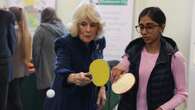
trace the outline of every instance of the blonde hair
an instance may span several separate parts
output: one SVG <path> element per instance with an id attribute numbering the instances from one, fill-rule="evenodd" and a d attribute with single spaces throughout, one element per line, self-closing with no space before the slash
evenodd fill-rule
<path id="1" fill-rule="evenodd" d="M 32 39 L 31 34 L 28 28 L 25 14 L 24 10 L 20 7 L 12 6 L 13 7 L 9 7 L 9 9 L 15 16 L 17 23 L 19 31 L 17 33 L 18 36 L 21 36 L 22 44 L 22 48 L 24 49 L 23 52 L 24 52 L 23 55 L 24 62 L 27 63 L 31 61 L 32 59 Z"/>
<path id="2" fill-rule="evenodd" d="M 99 12 L 98 11 L 95 5 L 94 4 L 86 3 L 87 4 L 82 4 L 82 5 L 78 7 L 73 16 L 72 22 L 69 28 L 69 30 L 70 34 L 74 37 L 78 36 L 79 30 L 78 24 L 83 21 L 83 20 L 87 18 L 93 22 L 97 23 L 98 24 L 98 28 L 97 37 L 101 36 L 103 32 L 104 21 L 102 19 Z"/>

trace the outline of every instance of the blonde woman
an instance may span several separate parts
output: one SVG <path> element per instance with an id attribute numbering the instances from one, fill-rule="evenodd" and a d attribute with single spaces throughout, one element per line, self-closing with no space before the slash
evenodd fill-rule
<path id="1" fill-rule="evenodd" d="M 52 88 L 55 90 L 56 94 L 54 98 L 50 98 L 46 99 L 45 106 L 45 110 L 102 110 L 105 103 L 106 98 L 105 87 L 97 88 L 85 74 L 89 72 L 89 64 L 94 60 L 103 57 L 103 50 L 105 47 L 105 39 L 101 37 L 103 30 L 103 21 L 99 13 L 96 9 L 94 5 L 90 4 L 83 4 L 78 8 L 74 14 L 73 19 L 72 25 L 70 27 L 70 34 L 63 38 L 58 39 L 55 43 L 55 51 L 57 56 L 56 63 L 56 67 L 55 71 L 56 77 Z"/>

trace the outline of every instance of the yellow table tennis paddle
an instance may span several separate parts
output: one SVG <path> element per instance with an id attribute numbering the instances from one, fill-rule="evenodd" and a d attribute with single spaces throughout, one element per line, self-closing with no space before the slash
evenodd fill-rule
<path id="1" fill-rule="evenodd" d="M 103 86 L 108 82 L 110 74 L 110 71 L 109 64 L 107 63 L 108 62 L 102 59 L 97 59 L 93 61 L 90 65 L 89 70 L 89 74 L 90 72 L 92 79 L 92 83 L 93 81 L 94 85 L 99 86 Z"/>
<path id="2" fill-rule="evenodd" d="M 112 84 L 112 88 L 111 86 L 113 92 L 117 94 L 122 94 L 126 92 L 132 88 L 135 82 L 135 78 L 133 74 L 131 73 L 125 73 L 123 74 L 122 74 L 118 80 Z"/>

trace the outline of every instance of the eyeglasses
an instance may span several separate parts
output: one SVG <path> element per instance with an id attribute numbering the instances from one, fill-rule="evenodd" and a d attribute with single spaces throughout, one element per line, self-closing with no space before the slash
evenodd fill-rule
<path id="1" fill-rule="evenodd" d="M 154 31 L 154 28 L 160 26 L 157 24 L 150 24 L 146 26 L 142 25 L 139 25 L 135 26 L 137 32 L 140 33 L 144 31 L 144 28 L 146 32 L 151 33 Z"/>

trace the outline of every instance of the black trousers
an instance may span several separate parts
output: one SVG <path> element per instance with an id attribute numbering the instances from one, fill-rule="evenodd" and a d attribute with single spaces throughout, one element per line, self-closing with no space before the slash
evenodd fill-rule
<path id="1" fill-rule="evenodd" d="M 6 110 L 7 105 L 7 101 L 8 89 L 8 84 L 0 84 L 0 110 Z M 1 76 L 0 75 L 0 77 L 1 77 Z"/>
<path id="2" fill-rule="evenodd" d="M 23 107 L 21 95 L 21 85 L 23 78 L 20 78 L 12 80 L 9 84 L 8 95 L 7 110 L 23 110 Z"/>
<path id="3" fill-rule="evenodd" d="M 4 110 L 8 109 L 5 107 L 7 107 L 7 103 L 8 89 L 8 81 L 10 70 L 10 66 L 9 62 L 1 62 L 1 58 L 0 60 L 0 110 Z"/>
<path id="4" fill-rule="evenodd" d="M 40 105 L 41 107 L 40 106 L 41 110 L 43 110 L 44 102 L 46 95 L 46 93 L 49 88 L 44 89 L 38 90 L 38 94 L 40 98 Z"/>

